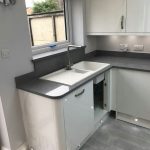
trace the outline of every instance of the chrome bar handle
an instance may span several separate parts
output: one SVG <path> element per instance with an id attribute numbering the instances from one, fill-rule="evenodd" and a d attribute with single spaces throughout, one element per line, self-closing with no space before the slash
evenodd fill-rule
<path id="1" fill-rule="evenodd" d="M 85 92 L 85 89 L 83 89 L 80 93 L 76 94 L 75 93 L 75 97 L 77 97 L 81 95 Z"/>
<path id="2" fill-rule="evenodd" d="M 124 27 L 124 16 L 122 14 L 121 19 L 121 28 L 123 31 Z"/>

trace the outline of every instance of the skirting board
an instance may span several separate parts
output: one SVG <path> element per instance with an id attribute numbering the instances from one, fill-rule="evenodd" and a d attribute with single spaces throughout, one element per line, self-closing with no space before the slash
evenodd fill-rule
<path id="1" fill-rule="evenodd" d="M 24 144 L 20 146 L 17 150 L 28 150 L 28 149 L 26 145 L 27 144 Z M 4 148 L 6 147 L 1 147 L 1 149 L 0 150 L 10 150 L 12 149 Z"/>
<path id="2" fill-rule="evenodd" d="M 20 146 L 17 150 L 28 150 L 27 146 L 28 145 L 24 144 Z"/>
<path id="3" fill-rule="evenodd" d="M 135 125 L 150 129 L 150 121 L 143 119 L 139 118 L 135 118 L 135 117 L 125 114 L 118 112 L 117 113 L 116 119 L 130 123 Z M 136 119 L 136 122 L 135 120 Z"/>
<path id="4" fill-rule="evenodd" d="M 4 147 L 1 147 L 1 150 L 11 150 Z"/>
<path id="5" fill-rule="evenodd" d="M 107 119 L 109 117 L 110 113 L 109 112 L 105 113 L 105 115 L 102 116 L 101 120 L 95 124 L 95 127 L 93 131 L 81 144 L 80 146 L 81 146 L 86 143 L 87 140 L 96 132 L 96 130 L 98 130 L 98 129 Z M 27 144 L 25 143 L 16 150 L 28 150 Z M 8 150 L 8 149 L 4 149 L 4 150 Z M 101 122 L 102 121 L 102 122 Z M 2 149 L 3 150 L 3 149 Z"/>

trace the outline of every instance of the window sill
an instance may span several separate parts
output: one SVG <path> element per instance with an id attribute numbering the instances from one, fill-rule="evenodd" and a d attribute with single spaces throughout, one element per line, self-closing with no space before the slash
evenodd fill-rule
<path id="1" fill-rule="evenodd" d="M 54 55 L 68 51 L 67 50 L 67 48 L 60 48 L 62 49 L 54 50 L 53 50 L 39 54 L 35 55 L 33 55 L 32 59 L 33 61 L 36 60 L 50 56 Z"/>
<path id="2" fill-rule="evenodd" d="M 32 59 L 33 62 L 38 61 L 42 59 L 44 59 L 48 57 L 51 57 L 52 56 L 61 54 L 67 52 L 67 47 L 63 47 L 65 48 L 56 49 L 58 50 L 53 50 L 39 54 L 33 56 Z M 73 48 L 69 50 L 73 51 L 71 50 L 76 50 L 76 48 Z M 84 48 L 85 48 L 85 46 L 81 47 Z"/>
<path id="3" fill-rule="evenodd" d="M 67 40 L 67 42 L 57 43 L 44 45 L 42 46 L 36 46 L 32 47 L 32 56 L 33 56 L 44 53 L 52 51 L 56 51 L 64 48 L 68 48 L 66 47 L 70 44 Z M 53 49 L 51 46 L 53 46 L 54 45 Z"/>

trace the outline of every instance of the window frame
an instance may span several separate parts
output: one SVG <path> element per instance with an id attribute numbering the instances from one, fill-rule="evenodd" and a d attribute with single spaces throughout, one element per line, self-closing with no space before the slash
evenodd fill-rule
<path id="1" fill-rule="evenodd" d="M 59 50 L 64 48 L 68 48 L 66 47 L 71 43 L 72 39 L 72 32 L 71 34 L 72 29 L 71 26 L 72 28 L 71 23 L 71 16 L 70 1 L 68 0 L 64 0 L 64 12 L 65 20 L 66 36 L 67 40 L 66 41 L 58 42 L 57 42 L 46 44 L 36 46 L 32 46 L 31 31 L 30 32 L 29 22 L 28 25 L 29 30 L 30 34 L 29 32 L 30 36 L 30 41 L 32 53 L 33 56 L 39 54 L 45 53 L 47 52 Z M 55 45 L 57 45 L 53 48 L 49 47 L 54 44 Z"/>

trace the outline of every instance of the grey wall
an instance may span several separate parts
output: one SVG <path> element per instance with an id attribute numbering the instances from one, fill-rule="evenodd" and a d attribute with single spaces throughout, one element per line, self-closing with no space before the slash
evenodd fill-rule
<path id="1" fill-rule="evenodd" d="M 83 11 L 84 6 L 84 2 L 81 0 L 70 0 L 71 3 L 70 4 L 72 13 L 71 14 L 72 23 L 71 26 L 72 24 L 72 29 L 74 32 L 72 34 L 72 40 L 74 44 L 79 45 L 83 45 L 85 41 L 84 26 L 84 9 Z"/>
<path id="2" fill-rule="evenodd" d="M 73 44 L 80 45 L 86 45 L 87 47 L 86 46 L 86 51 L 84 52 L 88 53 L 94 51 L 97 47 L 97 37 L 91 36 L 86 36 L 86 19 L 85 12 L 86 14 L 85 1 L 87 0 L 70 0 L 71 9 L 72 13 L 70 14 L 72 14 L 71 18 L 72 22 L 72 40 Z"/>
<path id="3" fill-rule="evenodd" d="M 98 46 L 97 47 L 98 43 L 97 37 L 93 36 L 87 36 L 85 45 L 87 46 L 86 51 L 86 53 L 89 53 L 95 50 L 97 50 Z"/>
<path id="4" fill-rule="evenodd" d="M 120 51 L 120 43 L 123 44 L 128 44 L 129 48 L 129 51 L 134 51 L 135 53 L 134 49 L 134 45 L 139 44 L 143 44 L 144 46 L 144 51 L 141 52 L 143 52 L 150 53 L 150 36 L 96 36 L 98 37 L 94 36 L 96 37 L 97 46 L 96 46 L 98 50 L 107 50 Z"/>
<path id="5" fill-rule="evenodd" d="M 18 97 L 15 86 L 14 77 L 17 76 L 27 73 L 33 70 L 33 68 L 31 62 L 30 62 L 32 54 L 31 55 L 30 38 L 28 32 L 28 28 L 25 10 L 25 7 L 24 0 L 17 0 L 16 6 L 4 7 L 0 4 L 0 51 L 5 48 L 10 50 L 10 57 L 7 59 L 3 59 L 0 55 L 0 95 L 2 99 L 2 102 L 6 121 L 8 132 L 9 137 L 12 150 L 16 150 L 19 146 L 25 142 L 25 137 L 20 108 Z M 9 149 L 9 145 L 4 145 Z"/>

